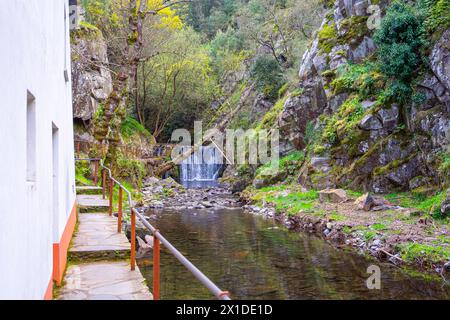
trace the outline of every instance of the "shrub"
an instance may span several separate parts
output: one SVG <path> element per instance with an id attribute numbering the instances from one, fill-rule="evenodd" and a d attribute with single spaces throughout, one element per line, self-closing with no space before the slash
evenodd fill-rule
<path id="1" fill-rule="evenodd" d="M 270 56 L 265 55 L 257 58 L 253 64 L 251 68 L 251 77 L 255 82 L 257 89 L 261 92 L 268 98 L 273 100 L 277 98 L 278 90 L 283 86 L 284 80 L 282 70 L 279 64 L 274 58 Z"/>
<path id="2" fill-rule="evenodd" d="M 378 53 L 378 57 L 381 67 L 381 71 L 387 75 L 405 81 L 409 80 L 421 61 L 421 50 L 424 44 L 424 34 L 423 20 L 419 12 L 409 5 L 399 2 L 394 2 L 388 9 L 386 15 L 382 21 L 381 26 L 374 35 L 374 39 L 379 48 Z"/>
<path id="3" fill-rule="evenodd" d="M 124 158 L 120 153 L 117 159 L 117 168 L 119 177 L 126 179 L 132 183 L 135 186 L 139 188 L 141 187 L 143 179 L 146 174 L 145 168 L 142 162 L 138 160 Z"/>

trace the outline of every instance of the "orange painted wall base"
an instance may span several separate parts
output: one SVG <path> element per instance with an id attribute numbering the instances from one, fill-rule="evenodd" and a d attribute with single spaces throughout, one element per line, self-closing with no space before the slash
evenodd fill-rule
<path id="1" fill-rule="evenodd" d="M 50 279 L 48 286 L 43 299 L 46 300 L 52 300 L 53 298 L 53 279 Z"/>
<path id="2" fill-rule="evenodd" d="M 72 238 L 76 223 L 77 219 L 77 207 L 75 202 L 65 228 L 59 243 L 53 243 L 53 279 L 57 285 L 61 284 L 67 262 L 67 253 L 69 248 L 70 242 Z"/>

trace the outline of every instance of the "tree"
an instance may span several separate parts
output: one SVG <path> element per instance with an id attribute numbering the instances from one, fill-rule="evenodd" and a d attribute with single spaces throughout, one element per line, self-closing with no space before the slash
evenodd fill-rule
<path id="1" fill-rule="evenodd" d="M 266 97 L 272 99 L 276 99 L 278 91 L 283 84 L 284 80 L 282 70 L 280 66 L 275 59 L 267 55 L 262 56 L 258 57 L 251 67 L 251 77 L 255 80 L 256 88 L 260 90 Z"/>
<path id="2" fill-rule="evenodd" d="M 144 57 L 145 50 L 144 37 L 144 24 L 150 19 L 154 28 L 168 27 L 180 23 L 180 19 L 170 8 L 179 2 L 168 0 L 111 0 L 107 1 L 93 0 L 85 0 L 84 3 L 89 21 L 102 30 L 108 47 L 111 69 L 113 73 L 113 90 L 104 104 L 102 115 L 95 124 L 94 134 L 97 140 L 108 145 L 108 152 L 105 160 L 114 168 L 115 164 L 121 124 L 126 115 L 126 106 L 131 96 L 132 88 L 132 83 L 136 78 L 137 71 L 139 64 Z"/>
<path id="3" fill-rule="evenodd" d="M 402 81 L 409 80 L 421 61 L 421 50 L 424 43 L 424 34 L 423 20 L 418 12 L 410 5 L 400 2 L 395 2 L 389 7 L 380 27 L 375 34 L 374 39 L 379 48 L 378 53 L 378 57 L 383 73 L 389 76 L 398 78 Z"/>
<path id="4" fill-rule="evenodd" d="M 137 108 L 143 116 L 143 122 L 151 131 L 156 139 L 162 135 L 163 139 L 170 138 L 171 131 L 177 127 L 190 127 L 204 109 L 208 107 L 217 89 L 217 83 L 213 75 L 207 50 L 202 46 L 200 36 L 190 28 L 185 28 L 173 32 L 165 43 L 159 48 L 160 52 L 141 65 L 138 77 L 139 86 Z"/>

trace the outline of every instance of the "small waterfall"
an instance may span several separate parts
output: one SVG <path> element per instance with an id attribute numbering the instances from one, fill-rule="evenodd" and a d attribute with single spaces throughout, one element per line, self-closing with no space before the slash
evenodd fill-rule
<path id="1" fill-rule="evenodd" d="M 219 150 L 213 146 L 202 146 L 197 152 L 193 153 L 190 157 L 183 160 L 180 165 L 180 180 L 183 185 L 188 188 L 200 188 L 216 186 L 223 163 L 223 157 Z M 189 147 L 183 148 L 183 152 L 187 151 Z"/>

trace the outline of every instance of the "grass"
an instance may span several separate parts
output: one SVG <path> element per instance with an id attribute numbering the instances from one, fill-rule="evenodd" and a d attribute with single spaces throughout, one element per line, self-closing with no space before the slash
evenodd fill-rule
<path id="1" fill-rule="evenodd" d="M 305 156 L 304 152 L 300 151 L 294 151 L 283 157 L 278 160 L 278 162 L 274 164 L 271 162 L 267 163 L 260 167 L 256 171 L 256 176 L 268 176 L 273 174 L 278 171 L 286 171 L 290 174 L 294 174 L 299 168 Z"/>
<path id="2" fill-rule="evenodd" d="M 435 218 L 442 218 L 440 211 L 440 207 L 446 196 L 445 191 L 441 191 L 433 196 L 429 197 L 420 194 L 406 193 L 394 193 L 386 195 L 385 198 L 389 201 L 400 206 L 408 208 L 414 208 L 419 210 L 426 214 L 430 214 Z"/>
<path id="3" fill-rule="evenodd" d="M 450 250 L 442 246 L 434 246 L 426 244 L 412 243 L 404 244 L 398 245 L 403 259 L 410 262 L 419 261 L 439 262 L 443 261 L 450 260 Z"/>
<path id="4" fill-rule="evenodd" d="M 388 229 L 386 225 L 382 223 L 376 223 L 372 225 L 371 224 L 371 229 L 378 231 L 385 230 L 387 230 Z"/>
<path id="5" fill-rule="evenodd" d="M 132 137 L 135 133 L 139 133 L 148 138 L 151 138 L 152 136 L 148 130 L 140 123 L 135 119 L 131 117 L 127 117 L 122 123 L 121 130 L 122 135 L 127 138 Z"/>
<path id="6" fill-rule="evenodd" d="M 332 212 L 329 216 L 330 219 L 334 221 L 345 221 L 346 219 L 346 217 L 336 212 Z"/>
<path id="7" fill-rule="evenodd" d="M 315 203 L 318 198 L 318 192 L 315 190 L 311 190 L 304 192 L 292 190 L 292 186 L 282 185 L 272 186 L 263 188 L 259 190 L 252 190 L 252 200 L 259 203 L 266 202 L 272 203 L 275 207 L 276 211 L 280 213 L 285 213 L 290 216 L 294 215 L 300 212 L 310 212 L 314 211 Z M 287 194 L 282 194 L 280 193 L 287 191 Z"/>
<path id="8" fill-rule="evenodd" d="M 82 173 L 78 172 L 77 172 L 75 176 L 76 185 L 84 186 L 91 185 L 94 183 L 89 179 L 85 177 Z"/>

